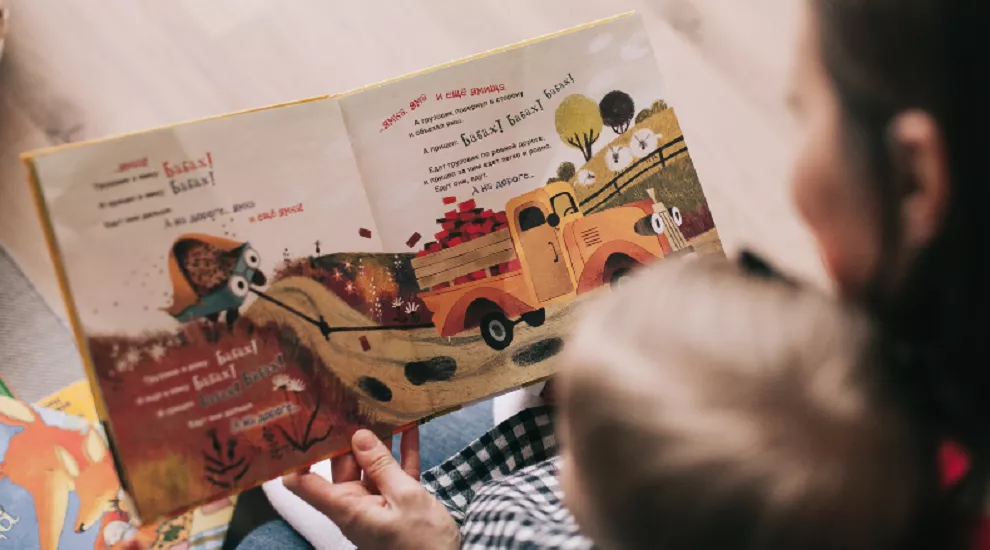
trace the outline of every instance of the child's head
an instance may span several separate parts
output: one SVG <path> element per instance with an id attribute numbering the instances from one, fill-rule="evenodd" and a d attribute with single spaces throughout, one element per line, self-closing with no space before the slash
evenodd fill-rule
<path id="1" fill-rule="evenodd" d="M 568 361 L 559 386 L 564 447 L 563 483 L 566 500 L 584 529 L 604 547 L 624 550 L 663 548 L 668 550 L 793 549 L 881 550 L 902 548 L 934 483 L 929 482 L 922 446 L 901 406 L 879 379 L 870 324 L 862 315 L 826 297 L 773 278 L 752 276 L 727 261 L 703 259 L 689 262 L 667 262 L 651 267 L 587 309 L 567 347 Z"/>

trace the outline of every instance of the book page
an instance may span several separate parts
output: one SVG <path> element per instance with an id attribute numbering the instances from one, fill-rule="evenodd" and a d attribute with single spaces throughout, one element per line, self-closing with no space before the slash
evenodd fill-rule
<path id="1" fill-rule="evenodd" d="M 655 57 L 639 16 L 623 16 L 367 89 L 341 98 L 342 109 L 385 251 L 416 256 L 411 260 L 418 307 L 434 327 L 409 331 L 416 345 L 416 358 L 389 357 L 406 365 L 406 377 L 389 385 L 393 408 L 412 411 L 426 393 L 437 410 L 533 382 L 551 374 L 578 302 L 592 290 L 608 286 L 639 266 L 685 250 L 719 250 L 718 236 Z M 400 302 L 392 310 L 397 317 L 405 315 Z"/>
<path id="2" fill-rule="evenodd" d="M 144 521 L 217 500 L 347 446 L 349 434 L 362 425 L 387 433 L 394 425 L 368 420 L 350 387 L 357 387 L 357 376 L 341 376 L 336 360 L 350 352 L 334 349 L 328 327 L 374 324 L 368 317 L 376 304 L 343 278 L 360 269 L 356 256 L 381 254 L 381 244 L 360 179 L 336 99 L 322 99 L 211 119 L 59 150 L 34 157 L 31 163 L 44 200 L 72 303 L 71 311 L 101 397 L 124 481 Z M 347 252 L 347 259 L 335 264 L 338 252 Z"/>

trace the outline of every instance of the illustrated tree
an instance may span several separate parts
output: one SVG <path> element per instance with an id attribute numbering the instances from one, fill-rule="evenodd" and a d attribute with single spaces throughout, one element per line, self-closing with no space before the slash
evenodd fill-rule
<path id="1" fill-rule="evenodd" d="M 600 138 L 604 124 L 598 105 L 591 99 L 578 93 L 564 99 L 558 107 L 555 114 L 555 125 L 558 133 L 564 143 L 580 150 L 586 162 L 592 160 L 592 146 Z"/>
<path id="2" fill-rule="evenodd" d="M 634 103 L 632 97 L 628 94 L 619 90 L 615 90 L 605 95 L 599 105 L 600 113 L 604 123 L 611 127 L 616 134 L 622 134 L 628 129 L 636 113 Z"/>
<path id="3" fill-rule="evenodd" d="M 635 123 L 639 124 L 656 114 L 668 109 L 669 107 L 667 103 L 663 100 L 656 100 L 649 108 L 641 110 L 636 116 Z"/>
<path id="4" fill-rule="evenodd" d="M 557 170 L 557 177 L 559 181 L 569 181 L 575 177 L 576 173 L 576 168 L 574 164 L 570 162 L 566 161 L 561 163 Z"/>

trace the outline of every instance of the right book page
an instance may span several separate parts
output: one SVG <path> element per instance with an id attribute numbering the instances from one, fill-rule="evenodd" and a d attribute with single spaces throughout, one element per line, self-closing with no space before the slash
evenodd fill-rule
<path id="1" fill-rule="evenodd" d="M 385 252 L 395 253 L 395 265 L 381 267 L 404 290 L 383 315 L 383 321 L 416 326 L 406 333 L 417 351 L 415 359 L 395 357 L 404 367 L 402 379 L 391 378 L 389 407 L 402 410 L 405 399 L 440 410 L 545 378 L 554 372 L 554 363 L 579 300 L 593 290 L 614 284 L 636 267 L 678 253 L 721 249 L 714 223 L 640 16 L 621 16 L 373 87 L 341 98 L 341 109 Z"/>

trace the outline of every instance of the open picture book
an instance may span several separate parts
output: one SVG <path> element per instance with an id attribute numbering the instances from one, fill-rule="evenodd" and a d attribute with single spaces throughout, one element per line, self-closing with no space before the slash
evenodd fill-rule
<path id="1" fill-rule="evenodd" d="M 715 226 L 640 17 L 627 14 L 344 94 L 327 96 L 24 155 L 73 324 L 121 482 L 147 522 L 222 498 L 347 449 L 352 432 L 364 426 L 383 436 L 466 403 L 549 378 L 582 298 L 617 283 L 639 266 L 675 255 L 721 251 Z"/>

